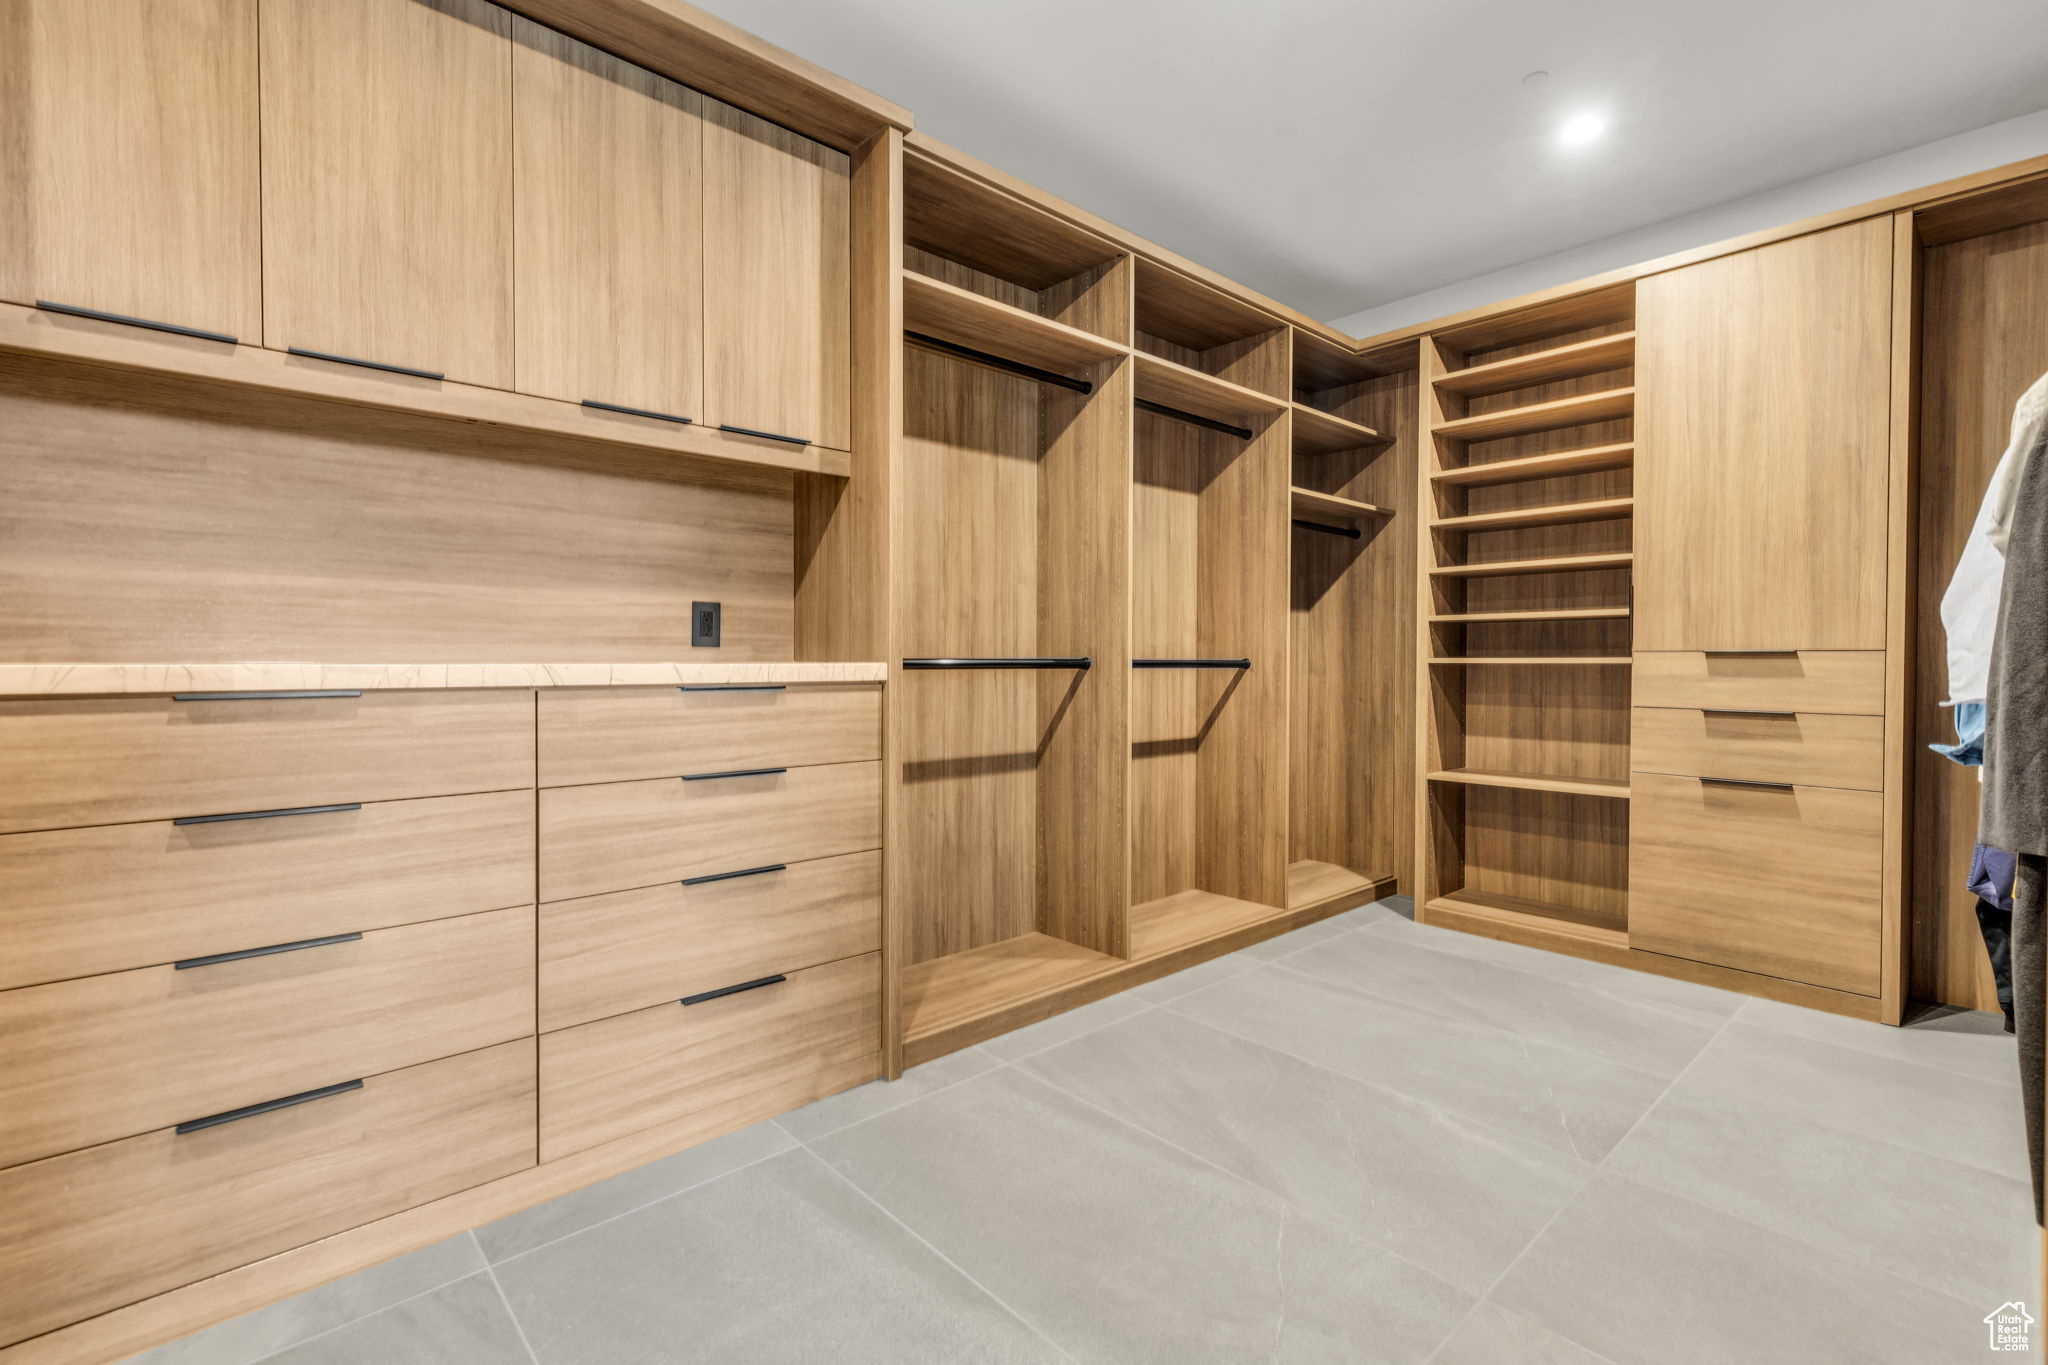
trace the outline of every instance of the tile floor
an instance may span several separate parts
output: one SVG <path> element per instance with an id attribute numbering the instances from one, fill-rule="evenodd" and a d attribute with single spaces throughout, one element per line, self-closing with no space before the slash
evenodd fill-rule
<path id="1" fill-rule="evenodd" d="M 637 1362 L 1432 1362 L 1436 1365 L 1873 1365 L 1976 1361 L 1986 1352 L 1984 1313 L 2034 1292 L 2035 1255 L 2012 1046 L 1988 1015 L 1944 1014 L 1899 1031 L 1412 924 L 1392 901 L 1367 907 L 737 1133 L 137 1357 L 151 1365 L 627 1365 Z"/>

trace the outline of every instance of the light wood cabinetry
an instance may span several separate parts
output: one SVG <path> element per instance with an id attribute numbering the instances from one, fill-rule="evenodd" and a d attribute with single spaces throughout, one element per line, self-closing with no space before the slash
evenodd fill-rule
<path id="1" fill-rule="evenodd" d="M 261 337 L 257 111 L 257 0 L 9 0 L 0 15 L 0 211 L 0 298 L 23 304 L 46 301 L 257 342 Z"/>
<path id="2" fill-rule="evenodd" d="M 1636 773 L 1702 774 L 1724 778 L 1876 791 L 1883 787 L 1884 732 L 1883 717 L 1787 711 L 1742 711 L 1647 708 L 1635 707 L 1631 735 L 1631 763 Z"/>
<path id="3" fill-rule="evenodd" d="M 261 55 L 264 344 L 274 349 L 298 348 L 500 388 L 514 387 L 511 47 L 509 12 L 479 0 L 261 0 Z"/>
<path id="4" fill-rule="evenodd" d="M 706 99 L 704 130 L 704 405 L 708 422 L 844 449 L 849 434 L 849 161 L 845 155 L 715 100 Z"/>
<path id="5" fill-rule="evenodd" d="M 870 686 L 713 686 L 707 687 L 598 689 L 542 693 L 539 714 L 539 782 L 543 788 L 780 766 L 805 766 L 875 760 L 881 757 L 880 694 Z"/>

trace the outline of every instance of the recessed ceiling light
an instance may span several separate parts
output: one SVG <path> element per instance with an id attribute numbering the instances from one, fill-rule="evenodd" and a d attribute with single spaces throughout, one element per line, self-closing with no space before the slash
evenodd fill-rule
<path id="1" fill-rule="evenodd" d="M 1607 127 L 1607 119 L 1603 114 L 1588 112 L 1573 116 L 1564 123 L 1559 132 L 1559 141 L 1567 146 L 1578 146 L 1592 142 L 1603 135 Z"/>

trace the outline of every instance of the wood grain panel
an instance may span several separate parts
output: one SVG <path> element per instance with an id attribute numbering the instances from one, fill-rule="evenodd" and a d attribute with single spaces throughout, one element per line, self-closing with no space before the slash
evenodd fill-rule
<path id="1" fill-rule="evenodd" d="M 1865 995 L 1878 994 L 1880 964 L 1882 795 L 1799 786 L 1792 791 L 1706 784 L 1691 778 L 1638 774 L 1633 782 L 1629 930 L 1631 947 Z"/>
<path id="2" fill-rule="evenodd" d="M 517 691 L 480 691 L 180 702 L 165 696 L 0 702 L 0 829 L 6 832 L 503 790 L 532 784 L 532 695 Z"/>
<path id="3" fill-rule="evenodd" d="M 0 1171 L 0 1274 L 10 1291 L 0 1302 L 0 1345 L 128 1304 L 532 1166 L 536 1157 L 534 1045 L 524 1040 L 369 1078 L 362 1089 L 183 1135 L 169 1129 Z"/>
<path id="4" fill-rule="evenodd" d="M 163 965 L 0 993 L 0 1030 L 10 1041 L 0 1072 L 0 1103 L 13 1117 L 0 1137 L 0 1166 L 33 1160 L 527 1036 L 534 1032 L 534 911 L 527 907 L 372 931 L 354 941 L 188 968 Z"/>
<path id="5" fill-rule="evenodd" d="M 1713 654 L 1692 651 L 1656 651 L 1635 653 L 1632 670 L 1636 703 L 1648 707 L 1811 712 L 1816 713 L 1878 715 L 1883 714 L 1885 653 L 1878 651 L 1789 651 Z"/>
<path id="6" fill-rule="evenodd" d="M 10 0 L 0 11 L 0 125 L 10 130 L 0 149 L 0 297 L 26 304 L 41 299 L 231 335 L 251 344 L 261 340 L 256 0 Z"/>
<path id="7" fill-rule="evenodd" d="M 1463 788 L 1462 817 L 1456 839 L 1444 841 L 1441 851 L 1462 853 L 1462 894 L 1512 899 L 1559 921 L 1622 931 L 1631 922 L 1633 901 L 1630 870 L 1631 820 L 1629 801 L 1539 792 L 1472 787 Z"/>
<path id="8" fill-rule="evenodd" d="M 870 954 L 789 974 L 786 981 L 684 1007 L 673 1002 L 543 1035 L 540 1041 L 541 1157 L 546 1162 L 728 1101 L 743 1093 L 785 1085 L 792 1077 L 818 1074 L 879 1051 L 879 957 Z"/>
<path id="9" fill-rule="evenodd" d="M 863 851 L 881 847 L 879 765 L 871 762 L 791 769 L 784 773 L 690 781 L 670 779 L 544 789 L 539 796 L 539 880 L 542 899 L 551 901 L 760 866 Z"/>
<path id="10" fill-rule="evenodd" d="M 1637 646 L 1644 649 L 1879 649 L 1884 645 L 1889 438 L 1892 239 L 1888 219 L 1850 225 L 1651 277 L 1638 285 L 1638 508 L 1643 532 L 1637 570 Z"/>
<path id="11" fill-rule="evenodd" d="M 1135 414 L 1131 544 L 1131 629 L 1133 658 L 1200 658 L 1201 494 L 1209 473 L 1199 429 L 1142 410 Z M 1199 874 L 1196 849 L 1199 796 L 1198 749 L 1207 718 L 1195 671 L 1142 670 L 1131 681 L 1130 848 L 1130 898 L 1138 906 L 1197 887 Z"/>
<path id="12" fill-rule="evenodd" d="M 1822 714 L 1725 712 L 1637 707 L 1632 716 L 1630 764 L 1635 772 L 1721 777 L 1873 791 L 1883 789 L 1884 717 Z"/>
<path id="13" fill-rule="evenodd" d="M 479 0 L 262 0 L 261 73 L 263 198 L 264 344 L 274 349 L 297 347 L 435 372 L 455 381 L 513 387 L 511 15 Z"/>
<path id="14" fill-rule="evenodd" d="M 778 872 L 692 886 L 670 884 L 548 904 L 541 909 L 539 949 L 539 1027 L 545 1032 L 669 1001 L 738 982 L 877 951 L 880 947 L 881 855 L 879 851 L 795 863 Z"/>
<path id="15" fill-rule="evenodd" d="M 534 900 L 533 799 L 526 790 L 375 803 L 315 816 L 177 826 L 161 821 L 0 836 L 0 936 L 9 947 L 0 958 L 0 990 L 255 947 L 510 907 Z"/>
<path id="16" fill-rule="evenodd" d="M 512 21 L 513 58 L 516 386 L 520 391 L 573 401 L 589 399 L 702 420 L 702 99 L 696 92 L 517 16 Z"/>
<path id="17" fill-rule="evenodd" d="M 539 782 L 542 787 L 609 782 L 774 766 L 803 766 L 880 759 L 880 688 L 868 686 L 800 686 L 775 690 L 693 690 L 678 688 L 632 688 L 541 692 L 538 699 Z"/>
<path id="18" fill-rule="evenodd" d="M 704 236 L 705 402 L 707 420 L 807 439 L 823 446 L 844 449 L 849 440 L 849 162 L 847 156 L 717 101 L 705 99 Z"/>

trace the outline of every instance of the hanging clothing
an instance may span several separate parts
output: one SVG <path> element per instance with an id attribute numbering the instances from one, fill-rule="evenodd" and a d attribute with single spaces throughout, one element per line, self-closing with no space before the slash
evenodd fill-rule
<path id="1" fill-rule="evenodd" d="M 2011 854 L 1979 844 L 1974 850 L 1966 888 L 1976 897 L 1975 914 L 1993 972 L 1998 1002 L 2004 1017 L 2005 1032 L 2015 1033 L 2011 959 L 2011 943 L 2016 859 Z"/>
<path id="2" fill-rule="evenodd" d="M 2048 429 L 2048 374 L 2031 385 L 2016 405 L 2008 444 L 1995 469 L 1941 605 L 1941 616 L 1947 639 L 1949 684 L 1948 701 L 1952 704 L 1984 700 L 2005 565 L 2004 550 L 2016 486 L 2013 474 L 2039 447 Z"/>
<path id="3" fill-rule="evenodd" d="M 1980 766 L 1982 762 L 1982 742 L 1986 725 L 1984 704 L 1980 702 L 1957 702 L 1952 709 L 1952 716 L 1957 738 L 1955 744 L 1929 744 L 1931 750 L 1964 766 Z"/>
<path id="4" fill-rule="evenodd" d="M 2043 973 L 2048 970 L 2048 952 L 2044 952 L 2044 896 L 2048 896 L 2048 860 L 2039 855 L 2025 854 L 2018 856 L 2012 922 L 2011 966 L 2014 982 L 2014 1019 L 2036 1220 L 2043 1224 L 2043 1131 L 2044 1063 L 2048 1063 L 2048 1039 L 2044 1039 Z"/>

